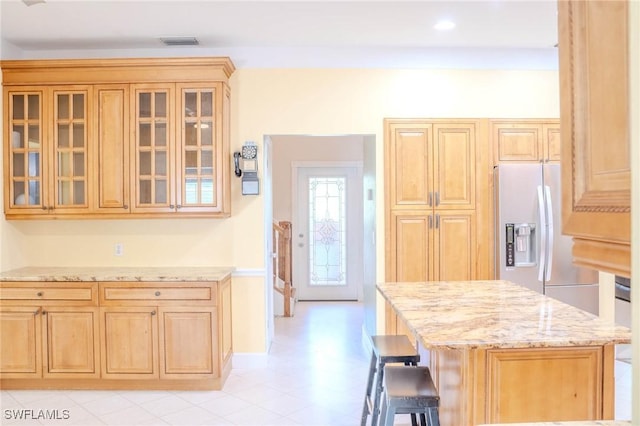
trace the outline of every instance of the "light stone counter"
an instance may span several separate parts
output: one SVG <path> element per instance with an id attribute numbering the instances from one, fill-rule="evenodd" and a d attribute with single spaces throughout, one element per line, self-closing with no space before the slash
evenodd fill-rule
<path id="1" fill-rule="evenodd" d="M 427 349 L 514 348 L 586 346 L 629 343 L 632 333 L 628 328 L 605 321 L 596 316 L 508 281 L 470 281 L 464 282 L 389 283 L 378 284 L 378 289 Z"/>
<path id="2" fill-rule="evenodd" d="M 614 418 L 614 382 L 615 344 L 631 342 L 630 329 L 603 320 L 598 317 L 508 281 L 468 281 L 464 282 L 383 283 L 377 287 L 385 299 L 385 334 L 406 334 L 417 345 L 422 364 L 429 366 L 440 397 L 440 425 L 445 426 L 469 426 L 481 424 L 532 422 L 538 419 L 588 419 L 573 425 L 618 425 L 601 420 Z M 545 425 L 560 425 L 565 423 L 541 423 Z"/>
<path id="3" fill-rule="evenodd" d="M 221 281 L 232 273 L 235 268 L 229 267 L 27 267 L 23 268 L 0 272 L 0 282 L 15 281 L 27 282 L 32 281 L 67 282 L 114 282 L 118 281 L 141 282 L 160 282 L 164 281 L 178 282 Z"/>

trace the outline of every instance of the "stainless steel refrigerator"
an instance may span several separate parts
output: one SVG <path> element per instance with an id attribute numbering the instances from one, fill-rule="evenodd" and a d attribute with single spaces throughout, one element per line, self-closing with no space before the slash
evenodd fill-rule
<path id="1" fill-rule="evenodd" d="M 560 166 L 556 164 L 544 164 L 517 164 L 499 165 L 494 168 L 494 189 L 496 232 L 496 278 L 514 282 L 592 313 L 598 314 L 598 276 L 596 271 L 573 266 L 571 250 L 572 242 L 570 237 L 562 235 L 561 190 Z"/>

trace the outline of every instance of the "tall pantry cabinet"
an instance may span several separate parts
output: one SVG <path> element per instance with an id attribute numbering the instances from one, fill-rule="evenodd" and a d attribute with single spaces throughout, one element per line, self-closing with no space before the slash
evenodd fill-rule
<path id="1" fill-rule="evenodd" d="M 489 278 L 488 244 L 489 202 L 488 198 L 490 177 L 489 154 L 486 144 L 486 120 L 386 119 L 385 126 L 386 281 L 467 280 Z"/>

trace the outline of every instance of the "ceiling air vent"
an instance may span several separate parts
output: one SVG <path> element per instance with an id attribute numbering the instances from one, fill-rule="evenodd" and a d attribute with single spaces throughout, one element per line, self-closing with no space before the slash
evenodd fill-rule
<path id="1" fill-rule="evenodd" d="M 160 37 L 160 40 L 167 46 L 195 46 L 199 45 L 197 38 L 193 37 Z"/>

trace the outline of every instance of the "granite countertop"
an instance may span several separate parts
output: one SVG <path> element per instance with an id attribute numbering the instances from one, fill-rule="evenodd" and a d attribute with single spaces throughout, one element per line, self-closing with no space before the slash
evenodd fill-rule
<path id="1" fill-rule="evenodd" d="M 597 421 L 577 421 L 555 422 L 522 423 L 499 424 L 499 426 L 627 426 L 631 425 L 631 421 L 611 420 L 601 420 Z M 481 426 L 492 426 L 487 424 L 485 425 L 478 425 Z"/>
<path id="2" fill-rule="evenodd" d="M 377 284 L 378 289 L 427 349 L 518 348 L 584 346 L 629 343 L 631 339 L 631 329 L 603 320 L 596 316 L 508 281 L 461 281 L 457 282 L 390 283 Z"/>
<path id="3" fill-rule="evenodd" d="M 111 282 L 118 281 L 155 281 L 187 282 L 202 281 L 219 281 L 230 275 L 234 268 L 230 267 L 27 267 L 23 268 L 0 272 L 0 282 L 13 281 L 20 281 L 24 282 L 33 281 L 68 282 L 79 281 Z"/>

